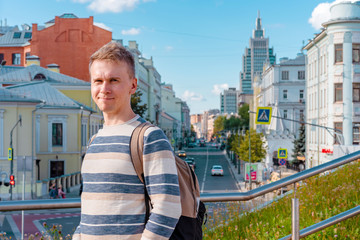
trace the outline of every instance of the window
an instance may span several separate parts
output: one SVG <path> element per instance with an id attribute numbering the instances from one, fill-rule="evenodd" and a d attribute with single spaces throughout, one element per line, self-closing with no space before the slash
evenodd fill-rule
<path id="1" fill-rule="evenodd" d="M 286 119 L 287 119 L 288 115 L 288 111 L 286 110 L 284 110 L 283 113 L 283 118 Z"/>
<path id="2" fill-rule="evenodd" d="M 343 101 L 343 96 L 342 83 L 336 83 L 335 86 L 335 102 L 339 102 Z"/>
<path id="3" fill-rule="evenodd" d="M 289 71 L 282 71 L 282 80 L 289 80 Z"/>
<path id="4" fill-rule="evenodd" d="M 24 37 L 25 38 L 31 38 L 32 36 L 32 32 L 25 32 Z"/>
<path id="5" fill-rule="evenodd" d="M 304 110 L 300 110 L 300 121 L 304 121 Z"/>
<path id="6" fill-rule="evenodd" d="M 4 61 L 4 54 L 2 53 L 0 53 L 0 63 L 1 63 L 3 59 Z"/>
<path id="7" fill-rule="evenodd" d="M 287 99 L 288 96 L 287 95 L 288 91 L 287 90 L 283 90 L 283 99 Z"/>
<path id="8" fill-rule="evenodd" d="M 305 78 L 305 71 L 298 71 L 298 79 L 300 80 L 304 80 Z"/>
<path id="9" fill-rule="evenodd" d="M 304 90 L 299 90 L 299 97 L 301 101 L 304 97 Z"/>
<path id="10" fill-rule="evenodd" d="M 342 44 L 335 44 L 335 63 L 342 62 L 343 62 L 343 48 Z"/>
<path id="11" fill-rule="evenodd" d="M 63 140 L 62 123 L 53 123 L 52 126 L 52 145 L 55 146 L 61 146 L 63 145 L 62 140 Z"/>
<path id="12" fill-rule="evenodd" d="M 14 32 L 13 37 L 15 39 L 17 39 L 21 37 L 21 32 Z"/>
<path id="13" fill-rule="evenodd" d="M 12 64 L 15 65 L 20 65 L 21 59 L 20 60 L 21 56 L 20 53 L 13 53 L 12 56 Z"/>
<path id="14" fill-rule="evenodd" d="M 352 49 L 353 47 L 352 51 L 353 63 L 360 63 L 360 44 L 353 44 Z"/>
<path id="15" fill-rule="evenodd" d="M 342 122 L 335 122 L 334 124 L 334 128 L 338 130 L 340 130 L 335 132 L 339 133 L 342 133 Z M 339 140 L 339 136 L 338 135 L 340 134 L 335 134 L 334 137 L 335 135 L 334 143 L 336 144 L 340 144 Z"/>
<path id="16" fill-rule="evenodd" d="M 353 83 L 353 102 L 360 102 L 360 83 Z"/>
<path id="17" fill-rule="evenodd" d="M 356 122 L 358 123 L 353 123 L 353 144 L 355 145 L 359 145 L 360 143 L 360 123 Z"/>

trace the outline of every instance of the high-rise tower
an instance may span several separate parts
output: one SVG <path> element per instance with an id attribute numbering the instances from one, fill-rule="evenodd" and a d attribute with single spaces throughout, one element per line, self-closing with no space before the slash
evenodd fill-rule
<path id="1" fill-rule="evenodd" d="M 240 90 L 241 94 L 247 95 L 251 95 L 253 93 L 252 84 L 256 75 L 261 75 L 263 71 L 263 66 L 267 61 L 271 65 L 276 62 L 276 57 L 273 52 L 273 48 L 269 48 L 269 38 L 264 38 L 265 32 L 261 25 L 260 11 L 258 14 L 252 36 L 249 41 L 249 47 L 245 48 L 245 52 L 243 56 L 243 70 L 240 74 Z"/>

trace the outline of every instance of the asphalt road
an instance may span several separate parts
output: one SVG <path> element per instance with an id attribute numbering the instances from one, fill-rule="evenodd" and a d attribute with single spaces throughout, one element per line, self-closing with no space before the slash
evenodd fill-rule
<path id="1" fill-rule="evenodd" d="M 237 191 L 239 190 L 229 167 L 228 162 L 222 152 L 214 147 L 199 147 L 195 148 L 186 149 L 188 157 L 194 157 L 196 164 L 195 172 L 198 178 L 201 193 L 212 192 L 218 192 Z M 38 232 L 46 231 L 46 229 L 55 225 L 58 227 L 61 226 L 61 231 L 63 236 L 73 233 L 80 220 L 80 209 L 57 209 L 51 210 L 31 211 L 25 212 L 24 223 L 25 221 L 24 231 L 26 235 L 24 239 L 28 239 L 29 235 Z M 0 214 L 0 233 L 5 231 L 7 237 L 13 239 L 20 239 L 21 233 L 21 212 Z M 227 209 L 232 208 L 231 203 L 206 203 L 209 215 L 213 217 L 214 213 L 219 212 L 226 215 Z M 224 176 L 211 176 L 211 168 L 214 164 L 223 166 Z M 43 223 L 46 223 L 48 227 L 44 227 Z"/>

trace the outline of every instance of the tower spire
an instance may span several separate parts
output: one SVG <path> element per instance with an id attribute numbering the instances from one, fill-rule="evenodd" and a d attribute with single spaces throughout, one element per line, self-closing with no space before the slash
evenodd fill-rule
<path id="1" fill-rule="evenodd" d="M 263 38 L 264 36 L 264 29 L 263 31 L 261 21 L 260 14 L 260 10 L 258 10 L 258 15 L 256 19 L 256 24 L 255 28 L 253 32 L 253 38 Z"/>

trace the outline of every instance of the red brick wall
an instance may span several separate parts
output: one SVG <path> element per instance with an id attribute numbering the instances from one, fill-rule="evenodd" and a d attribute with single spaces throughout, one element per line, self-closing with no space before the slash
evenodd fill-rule
<path id="1" fill-rule="evenodd" d="M 112 40 L 112 32 L 106 30 L 93 25 L 93 17 L 72 19 L 55 17 L 55 24 L 52 26 L 39 31 L 37 28 L 37 24 L 33 24 L 31 47 L 31 55 L 36 55 L 40 57 L 41 66 L 46 68 L 48 64 L 57 63 L 60 67 L 60 73 L 75 77 L 87 81 L 89 81 L 88 65 L 90 56 L 99 48 Z"/>
<path id="2" fill-rule="evenodd" d="M 26 52 L 30 52 L 30 46 L 25 46 L 27 47 L 0 47 L 0 54 L 4 54 L 4 60 L 6 61 L 6 65 L 8 66 L 12 65 L 12 54 L 15 53 L 20 53 L 21 55 L 21 61 L 20 65 L 14 65 L 15 66 L 24 66 L 25 64 L 25 62 Z"/>

